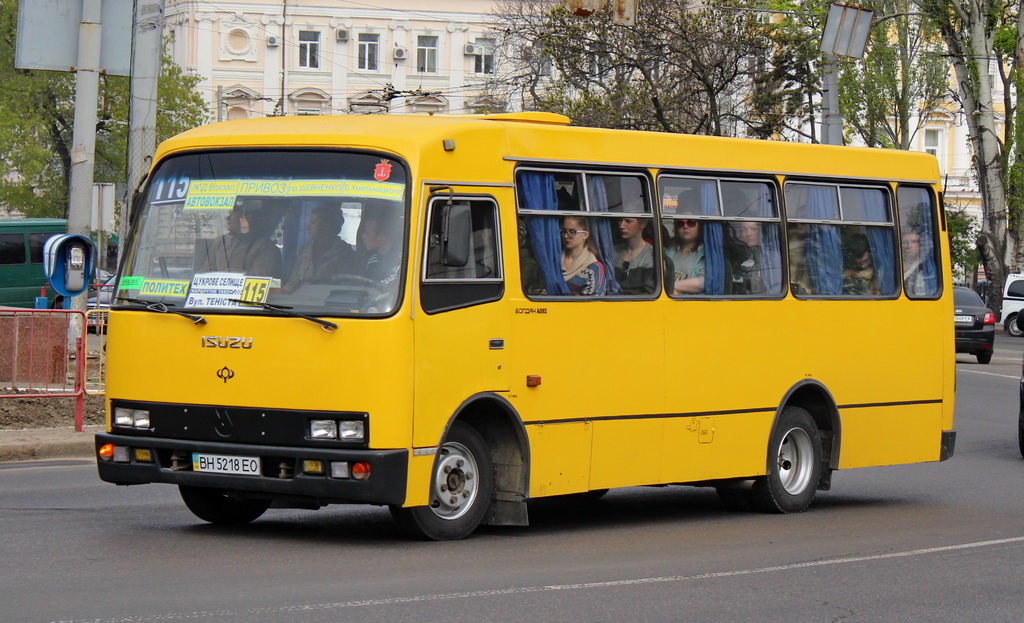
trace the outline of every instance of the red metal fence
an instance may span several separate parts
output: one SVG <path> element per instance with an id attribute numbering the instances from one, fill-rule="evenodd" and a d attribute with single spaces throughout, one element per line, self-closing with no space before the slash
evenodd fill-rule
<path id="1" fill-rule="evenodd" d="M 0 308 L 0 399 L 48 397 L 72 397 L 76 399 L 75 416 L 75 430 L 82 431 L 86 371 L 88 367 L 86 355 L 86 317 L 82 312 L 70 310 L 35 310 L 16 308 Z"/>

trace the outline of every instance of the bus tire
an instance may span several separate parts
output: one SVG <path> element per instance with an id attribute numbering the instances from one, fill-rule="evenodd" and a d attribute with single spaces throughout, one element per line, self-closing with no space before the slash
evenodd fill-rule
<path id="1" fill-rule="evenodd" d="M 1024 336 L 1024 329 L 1018 326 L 1018 322 L 1019 314 L 1011 314 L 1003 323 L 1005 332 L 1009 335 L 1015 337 L 1019 337 Z"/>
<path id="2" fill-rule="evenodd" d="M 475 428 L 461 422 L 452 425 L 446 440 L 439 449 L 432 472 L 430 491 L 430 506 L 404 508 L 391 505 L 390 510 L 400 528 L 416 538 L 438 541 L 458 540 L 469 536 L 483 521 L 493 495 L 494 479 L 492 461 L 485 442 Z"/>
<path id="3" fill-rule="evenodd" d="M 821 475 L 822 463 L 819 431 L 813 419 L 805 409 L 790 406 L 784 409 L 773 431 L 769 444 L 767 471 L 766 476 L 756 479 L 750 492 L 751 502 L 757 510 L 774 513 L 793 513 L 805 511 L 813 500 Z"/>
<path id="4" fill-rule="evenodd" d="M 222 525 L 240 525 L 249 523 L 262 516 L 272 503 L 268 500 L 262 500 L 240 499 L 229 496 L 226 491 L 201 487 L 179 485 L 179 492 L 188 509 L 198 518 L 213 524 Z"/>

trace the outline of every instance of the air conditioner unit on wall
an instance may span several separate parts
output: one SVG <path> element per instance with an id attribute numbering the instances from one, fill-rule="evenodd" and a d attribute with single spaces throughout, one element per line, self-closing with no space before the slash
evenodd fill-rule
<path id="1" fill-rule="evenodd" d="M 393 58 L 396 60 L 402 60 L 407 58 L 408 52 L 406 48 L 398 46 L 395 46 L 393 53 Z"/>
<path id="2" fill-rule="evenodd" d="M 477 47 L 473 44 L 466 44 L 464 47 L 464 55 L 469 56 L 478 54 Z"/>
<path id="3" fill-rule="evenodd" d="M 336 29 L 336 41 L 341 42 L 345 42 L 349 40 L 350 36 L 350 31 L 346 29 Z"/>
<path id="4" fill-rule="evenodd" d="M 266 38 L 266 45 L 269 47 L 277 47 L 279 44 L 279 38 L 273 35 L 271 35 Z"/>

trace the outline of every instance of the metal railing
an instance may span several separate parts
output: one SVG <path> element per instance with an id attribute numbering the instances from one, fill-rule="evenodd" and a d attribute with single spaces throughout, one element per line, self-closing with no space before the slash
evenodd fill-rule
<path id="1" fill-rule="evenodd" d="M 0 308 L 0 399 L 52 397 L 75 397 L 75 430 L 82 432 L 86 370 L 88 366 L 86 354 L 85 314 L 72 310 L 35 310 L 16 308 Z"/>

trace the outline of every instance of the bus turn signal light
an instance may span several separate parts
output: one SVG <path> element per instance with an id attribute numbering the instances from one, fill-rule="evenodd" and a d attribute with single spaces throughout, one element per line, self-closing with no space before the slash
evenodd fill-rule
<path id="1" fill-rule="evenodd" d="M 541 375 L 527 375 L 526 382 L 527 387 L 536 387 L 541 385 Z"/>
<path id="2" fill-rule="evenodd" d="M 114 444 L 104 444 L 99 448 L 98 453 L 99 457 L 104 460 L 108 461 L 112 460 L 114 452 Z"/>

